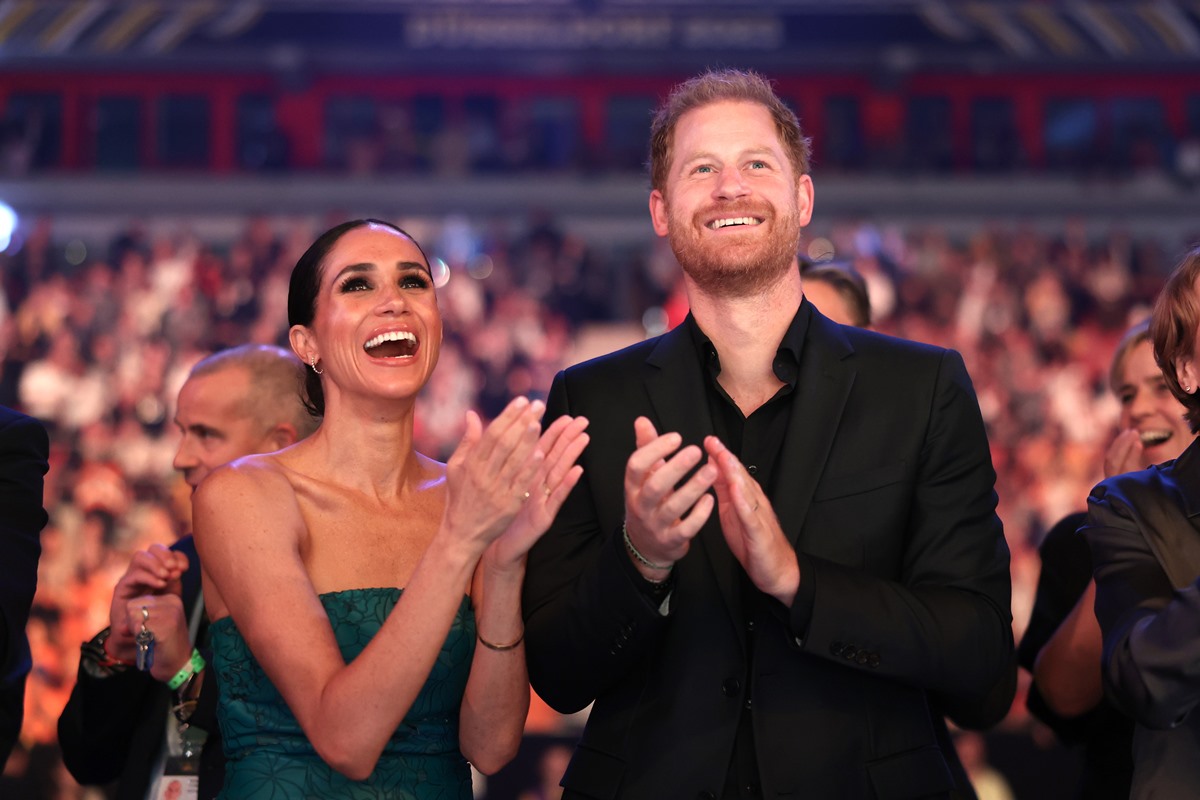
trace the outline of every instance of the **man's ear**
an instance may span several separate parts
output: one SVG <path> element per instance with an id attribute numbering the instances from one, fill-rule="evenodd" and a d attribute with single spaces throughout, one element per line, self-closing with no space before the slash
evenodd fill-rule
<path id="1" fill-rule="evenodd" d="M 289 446 L 297 442 L 300 438 L 296 428 L 291 422 L 280 422 L 273 426 L 271 430 L 267 433 L 266 441 L 272 451 L 281 449 Z"/>
<path id="2" fill-rule="evenodd" d="M 812 216 L 814 200 L 814 190 L 812 181 L 810 175 L 801 175 L 797 181 L 797 208 L 801 227 L 808 225 Z"/>
<path id="3" fill-rule="evenodd" d="M 669 232 L 669 216 L 665 197 L 660 190 L 655 189 L 650 193 L 649 202 L 649 209 L 653 227 L 656 234 L 661 237 L 666 237 Z"/>

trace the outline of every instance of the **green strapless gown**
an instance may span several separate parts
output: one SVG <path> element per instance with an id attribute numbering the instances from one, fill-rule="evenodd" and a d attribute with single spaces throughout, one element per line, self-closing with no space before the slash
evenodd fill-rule
<path id="1" fill-rule="evenodd" d="M 255 659 L 229 616 L 211 624 L 212 665 L 219 682 L 218 716 L 228 765 L 221 797 L 230 800 L 281 800 L 295 798 L 386 798 L 390 800 L 471 800 L 471 771 L 459 748 L 459 711 L 475 646 L 475 621 L 468 597 L 464 598 L 431 673 L 399 728 L 394 732 L 372 774 L 364 781 L 352 781 L 331 768 L 318 756 L 283 699 Z M 377 632 L 401 596 L 400 589 L 369 588 L 320 595 L 346 662 L 355 659 Z"/>

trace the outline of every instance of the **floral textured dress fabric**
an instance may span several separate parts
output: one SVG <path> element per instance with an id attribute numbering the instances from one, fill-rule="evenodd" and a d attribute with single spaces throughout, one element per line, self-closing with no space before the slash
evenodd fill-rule
<path id="1" fill-rule="evenodd" d="M 211 625 L 213 662 L 220 688 L 218 712 L 228 764 L 221 797 L 230 800 L 282 800 L 286 798 L 318 798 L 400 800 L 468 800 L 472 797 L 470 767 L 459 750 L 459 711 L 475 646 L 475 622 L 469 599 L 465 596 L 431 673 L 403 721 L 391 737 L 373 773 L 364 781 L 353 781 L 330 768 L 315 751 L 291 711 L 251 653 L 230 616 Z M 367 588 L 320 595 L 347 664 L 357 656 L 377 632 L 401 597 L 401 589 Z"/>

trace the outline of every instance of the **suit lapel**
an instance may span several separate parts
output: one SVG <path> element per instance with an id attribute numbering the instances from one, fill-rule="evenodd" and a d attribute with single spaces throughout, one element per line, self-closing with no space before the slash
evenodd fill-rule
<path id="1" fill-rule="evenodd" d="M 781 452 L 771 502 L 785 534 L 796 545 L 817 484 L 823 472 L 848 395 L 854 381 L 855 371 L 846 359 L 854 352 L 852 347 L 838 326 L 819 314 L 814 309 L 805 339 L 798 380 L 787 431 Z"/>
<path id="2" fill-rule="evenodd" d="M 856 373 L 847 360 L 854 350 L 838 326 L 814 311 L 805 337 L 798 380 L 771 501 L 785 534 L 795 546 L 814 492 L 825 465 Z M 684 325 L 664 335 L 648 357 L 646 387 L 653 410 L 653 420 L 660 433 L 673 430 L 681 434 L 685 444 L 702 445 L 704 436 L 714 433 L 705 395 L 706 385 L 696 350 Z M 740 568 L 724 540 L 716 510 L 696 538 L 710 565 L 734 626 L 741 633 Z"/>
<path id="3" fill-rule="evenodd" d="M 663 336 L 646 361 L 649 366 L 646 387 L 654 413 L 653 421 L 659 433 L 674 431 L 681 434 L 685 446 L 691 444 L 703 447 L 703 438 L 714 433 L 706 396 L 706 383 L 695 347 L 685 326 L 680 325 Z M 720 527 L 716 509 L 694 540 L 693 549 L 703 549 L 741 642 L 741 604 L 739 580 L 740 566 L 730 551 Z"/>

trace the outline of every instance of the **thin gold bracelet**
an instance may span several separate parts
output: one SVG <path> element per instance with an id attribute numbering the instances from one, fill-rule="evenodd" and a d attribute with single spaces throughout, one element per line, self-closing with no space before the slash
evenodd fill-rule
<path id="1" fill-rule="evenodd" d="M 522 643 L 524 636 L 524 629 L 516 640 L 511 643 L 502 645 L 494 644 L 484 639 L 477 629 L 477 638 L 479 642 L 492 651 L 500 652 L 511 651 Z"/>

